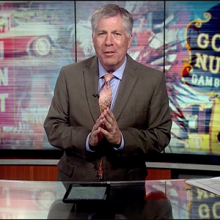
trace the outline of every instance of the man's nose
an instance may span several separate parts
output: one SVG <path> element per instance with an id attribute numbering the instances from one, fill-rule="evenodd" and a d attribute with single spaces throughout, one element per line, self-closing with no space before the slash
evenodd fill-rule
<path id="1" fill-rule="evenodd" d="M 107 34 L 106 37 L 105 42 L 106 46 L 111 46 L 113 43 L 113 38 L 111 34 Z"/>

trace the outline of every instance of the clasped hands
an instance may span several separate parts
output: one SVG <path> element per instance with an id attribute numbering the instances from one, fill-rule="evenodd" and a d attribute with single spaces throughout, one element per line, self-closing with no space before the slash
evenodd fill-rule
<path id="1" fill-rule="evenodd" d="M 114 145 L 120 145 L 121 143 L 121 133 L 119 129 L 118 124 L 112 112 L 108 107 L 98 118 L 93 126 L 89 140 L 89 145 L 93 147 L 97 146 L 101 140 L 105 137 L 109 143 L 113 144 Z"/>

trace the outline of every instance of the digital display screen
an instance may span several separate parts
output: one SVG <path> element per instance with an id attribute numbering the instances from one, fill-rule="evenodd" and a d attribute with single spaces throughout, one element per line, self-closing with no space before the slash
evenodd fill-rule
<path id="1" fill-rule="evenodd" d="M 90 19 L 93 12 L 102 5 L 109 3 L 115 3 L 125 8 L 133 15 L 134 21 L 132 43 L 127 52 L 134 60 L 164 72 L 172 117 L 171 141 L 165 150 L 165 154 L 184 154 L 189 155 L 220 156 L 220 74 L 219 60 L 220 54 L 219 31 L 220 7 L 220 1 L 190 1 L 59 1 L 3 1 L 0 6 L 0 123 L 0 150 L 58 150 L 49 144 L 43 127 L 43 123 L 48 111 L 53 95 L 55 84 L 61 67 L 68 64 L 81 61 L 95 54 L 91 36 L 91 28 Z M 37 47 L 38 44 L 45 47 Z"/>
<path id="2" fill-rule="evenodd" d="M 63 198 L 64 203 L 65 202 L 76 201 L 86 201 L 90 200 L 99 201 L 105 200 L 107 198 L 107 194 L 109 186 L 108 184 L 100 185 L 87 185 L 89 184 L 79 185 L 71 184 L 67 190 Z"/>
<path id="3" fill-rule="evenodd" d="M 101 200 L 105 199 L 106 187 L 98 186 L 100 187 L 86 186 L 79 186 L 77 187 L 73 186 L 70 191 L 68 198 L 75 199 L 86 199 L 91 200 L 89 199 Z"/>

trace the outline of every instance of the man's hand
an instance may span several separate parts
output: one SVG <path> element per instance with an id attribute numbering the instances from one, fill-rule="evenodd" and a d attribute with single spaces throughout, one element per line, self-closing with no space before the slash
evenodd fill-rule
<path id="1" fill-rule="evenodd" d="M 100 128 L 101 133 L 105 136 L 109 143 L 113 144 L 114 145 L 120 145 L 121 143 L 121 133 L 119 129 L 117 121 L 116 121 L 113 113 L 108 108 L 101 114 L 100 119 L 101 117 L 100 121 L 102 126 Z"/>
<path id="2" fill-rule="evenodd" d="M 96 122 L 93 126 L 89 140 L 89 144 L 92 148 L 93 147 L 97 146 L 99 142 L 103 139 L 104 135 L 101 131 L 101 127 L 103 123 L 102 116 L 100 116 L 96 121 Z"/>

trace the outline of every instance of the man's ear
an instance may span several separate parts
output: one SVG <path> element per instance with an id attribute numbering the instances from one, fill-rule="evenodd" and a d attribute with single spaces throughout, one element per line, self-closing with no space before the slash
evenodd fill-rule
<path id="1" fill-rule="evenodd" d="M 92 32 L 92 40 L 94 46 L 94 34 Z"/>
<path id="2" fill-rule="evenodd" d="M 129 37 L 128 49 L 129 47 L 130 49 L 131 42 L 132 44 L 133 37 L 132 33 Z"/>

